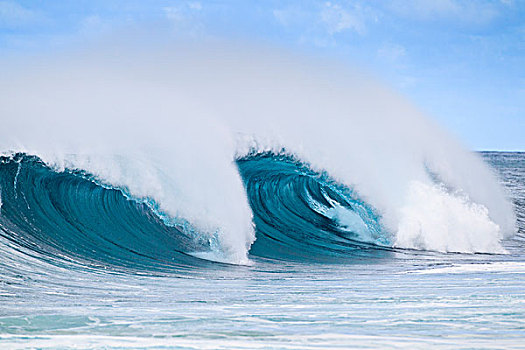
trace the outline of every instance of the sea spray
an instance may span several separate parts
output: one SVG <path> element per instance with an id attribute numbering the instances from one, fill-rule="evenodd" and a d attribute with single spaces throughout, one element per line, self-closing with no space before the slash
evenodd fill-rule
<path id="1" fill-rule="evenodd" d="M 123 189 L 138 198 L 151 198 L 166 215 L 188 221 L 205 236 L 218 237 L 217 259 L 238 263 L 247 263 L 247 253 L 255 238 L 252 216 L 244 186 L 234 160 L 253 152 L 283 152 L 308 164 L 315 171 L 328 173 L 335 181 L 352 188 L 380 215 L 382 225 L 395 236 L 398 247 L 471 252 L 500 252 L 499 239 L 516 231 L 513 209 L 492 173 L 484 164 L 403 99 L 364 75 L 327 61 L 300 59 L 292 55 L 258 50 L 251 52 L 225 48 L 196 48 L 178 47 L 173 50 L 157 49 L 147 55 L 126 47 L 117 61 L 108 50 L 102 49 L 96 54 L 40 59 L 36 65 L 28 61 L 3 65 L 8 72 L 0 81 L 0 112 L 3 118 L 3 131 L 0 146 L 3 151 L 20 151 L 36 155 L 57 169 L 83 169 L 103 182 Z M 415 219 L 407 208 L 414 199 L 414 183 L 424 184 L 419 189 L 445 201 L 451 198 L 449 193 L 435 191 L 429 168 L 447 185 L 464 193 L 463 199 L 454 201 L 467 215 L 458 217 L 457 213 L 443 211 L 435 218 L 454 225 L 412 225 Z M 465 227 L 483 227 L 476 233 L 482 237 L 476 241 Z M 418 211 L 415 215 L 434 215 Z"/>

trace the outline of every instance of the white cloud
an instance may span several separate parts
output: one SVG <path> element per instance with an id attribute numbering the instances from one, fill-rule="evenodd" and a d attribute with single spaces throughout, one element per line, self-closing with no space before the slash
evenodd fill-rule
<path id="1" fill-rule="evenodd" d="M 197 1 L 187 1 L 176 6 L 164 7 L 163 9 L 165 16 L 172 24 L 172 28 L 177 35 L 182 35 L 192 37 L 199 37 L 205 35 L 205 26 L 203 20 L 203 7 L 201 3 Z"/>
<path id="2" fill-rule="evenodd" d="M 202 3 L 195 1 L 189 1 L 178 6 L 166 7 L 163 8 L 165 15 L 169 20 L 177 22 L 186 22 L 194 19 L 194 14 L 202 10 Z"/>
<path id="3" fill-rule="evenodd" d="M 86 35 L 97 35 L 107 33 L 114 29 L 119 24 L 114 21 L 105 20 L 98 15 L 91 15 L 82 19 L 79 24 L 79 33 Z"/>
<path id="4" fill-rule="evenodd" d="M 366 22 L 375 18 L 368 10 L 357 3 L 350 5 L 328 0 L 327 2 L 319 3 L 314 6 L 298 6 L 297 4 L 286 7 L 273 10 L 273 16 L 282 26 L 299 31 L 303 41 L 309 37 L 325 44 L 334 40 L 331 37 L 338 33 L 349 32 L 364 34 L 366 30 Z"/>
<path id="5" fill-rule="evenodd" d="M 199 2 L 188 2 L 188 6 L 190 9 L 197 10 L 201 10 L 202 8 L 202 4 Z"/>
<path id="6" fill-rule="evenodd" d="M 163 10 L 165 14 L 165 15 L 169 20 L 177 22 L 183 21 L 185 18 L 183 11 L 180 8 L 176 7 L 164 7 Z"/>
<path id="7" fill-rule="evenodd" d="M 396 44 L 384 44 L 378 49 L 377 54 L 379 58 L 384 60 L 393 61 L 391 62 L 397 61 L 406 56 L 406 50 L 403 46 Z"/>
<path id="8" fill-rule="evenodd" d="M 282 9 L 276 9 L 274 10 L 273 11 L 273 15 L 276 20 L 282 25 L 284 26 L 288 26 L 290 25 L 293 18 L 294 17 L 292 12 L 288 10 Z"/>
<path id="9" fill-rule="evenodd" d="M 357 8 L 350 9 L 344 8 L 338 4 L 330 2 L 326 2 L 321 12 L 321 19 L 330 35 L 350 29 L 360 34 L 364 33 L 365 26 L 363 21 L 357 12 Z"/>
<path id="10" fill-rule="evenodd" d="M 498 7 L 502 4 L 506 5 L 510 4 L 511 0 L 501 0 L 501 2 L 479 1 L 455 0 L 395 0 L 390 3 L 389 8 L 394 12 L 404 17 L 419 20 L 452 20 L 465 23 L 480 24 L 487 23 L 496 18 L 499 14 Z"/>
<path id="11" fill-rule="evenodd" d="M 42 15 L 38 13 L 25 8 L 18 4 L 14 2 L 6 1 L 0 1 L 0 27 L 15 28 L 21 27 L 26 25 L 35 24 L 41 23 L 44 19 Z"/>
<path id="12" fill-rule="evenodd" d="M 462 8 L 453 0 L 404 0 L 402 1 L 394 1 L 392 4 L 394 9 L 403 14 L 416 16 L 422 18 L 430 18 L 436 16 L 445 16 L 456 15 Z"/>

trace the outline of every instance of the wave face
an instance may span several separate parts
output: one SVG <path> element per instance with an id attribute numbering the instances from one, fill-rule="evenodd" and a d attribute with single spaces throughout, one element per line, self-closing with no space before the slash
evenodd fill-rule
<path id="1" fill-rule="evenodd" d="M 134 272 L 175 271 L 205 264 L 207 259 L 216 260 L 220 249 L 219 239 L 198 230 L 185 220 L 175 220 L 163 214 L 153 199 L 135 198 L 124 189 L 115 188 L 101 183 L 92 175 L 83 171 L 67 169 L 59 171 L 48 166 L 37 156 L 18 153 L 13 155 L 0 157 L 0 233 L 16 250 L 54 264 L 71 263 L 83 267 L 121 269 Z M 332 179 L 327 173 L 314 171 L 306 164 L 288 155 L 268 152 L 245 155 L 236 161 L 253 213 L 257 239 L 249 251 L 252 256 L 282 260 L 331 261 L 345 261 L 349 258 L 376 258 L 389 256 L 397 236 L 381 224 L 381 214 L 361 197 L 355 190 Z M 467 216 L 461 206 L 452 208 Z"/>
<path id="2" fill-rule="evenodd" d="M 200 264 L 199 260 L 187 254 L 190 253 L 211 251 L 210 241 L 201 240 L 182 225 L 167 225 L 147 204 L 129 199 L 119 190 L 101 186 L 81 172 L 56 172 L 44 164 L 38 157 L 21 154 L 17 154 L 11 157 L 0 157 L 0 185 L 2 202 L 0 216 L 0 234 L 15 247 L 22 249 L 32 256 L 54 263 L 73 262 L 84 267 L 117 267 L 135 270 L 162 270 Z"/>
<path id="3" fill-rule="evenodd" d="M 2 222 L 7 239 L 20 240 L 40 251 L 49 249 L 53 256 L 74 256 L 99 264 L 134 265 L 193 264 L 194 257 L 236 264 L 250 264 L 248 254 L 279 258 L 339 257 L 373 251 L 382 254 L 392 248 L 474 253 L 504 253 L 500 241 L 516 232 L 516 218 L 512 207 L 491 169 L 478 156 L 464 149 L 460 144 L 398 96 L 359 74 L 320 62 L 309 62 L 281 54 L 262 52 L 249 53 L 216 48 L 161 51 L 145 56 L 132 50 L 123 49 L 118 62 L 107 52 L 27 62 L 5 63 L 0 81 L 0 114 L 3 118 L 0 151 L 5 154 L 2 163 Z M 89 253 L 100 245 L 104 259 Z"/>
<path id="4" fill-rule="evenodd" d="M 187 221 L 176 221 L 162 215 L 154 201 L 134 198 L 123 190 L 99 183 L 91 174 L 76 170 L 57 171 L 47 165 L 38 157 L 21 153 L 0 157 L 0 192 L 2 201 L 0 208 L 0 233 L 14 247 L 22 248 L 31 255 L 56 264 L 71 262 L 84 267 L 102 268 L 107 267 L 128 269 L 134 271 L 168 270 L 204 264 L 200 257 L 213 259 L 218 242 L 195 229 Z M 378 256 L 391 245 L 387 231 L 381 226 L 379 214 L 352 190 L 334 181 L 326 174 L 316 173 L 300 162 L 288 156 L 267 153 L 250 155 L 236 161 L 245 184 L 248 197 L 253 212 L 258 238 L 250 250 L 251 255 L 277 259 L 321 259 L 360 256 Z"/>
<path id="5" fill-rule="evenodd" d="M 321 259 L 330 257 L 335 258 L 378 255 L 391 245 L 389 233 L 380 223 L 380 215 L 353 190 L 334 181 L 327 174 L 314 172 L 299 161 L 288 156 L 266 153 L 247 156 L 236 161 L 245 184 L 247 193 L 254 216 L 257 238 L 250 251 L 254 255 L 271 258 L 284 259 Z"/>

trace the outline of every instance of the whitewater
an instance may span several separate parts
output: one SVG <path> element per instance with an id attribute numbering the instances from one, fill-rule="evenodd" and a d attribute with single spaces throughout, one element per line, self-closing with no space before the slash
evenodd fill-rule
<path id="1" fill-rule="evenodd" d="M 143 51 L 117 47 L 2 62 L 0 81 L 0 302 L 0 343 L 10 348 L 101 348 L 258 348 L 387 347 L 474 344 L 478 347 L 493 347 L 496 334 L 507 348 L 517 347 L 524 335 L 523 240 L 525 157 L 520 153 L 474 153 L 405 99 L 370 77 L 330 59 L 308 58 L 264 48 L 181 47 Z"/>
<path id="2" fill-rule="evenodd" d="M 515 232 L 515 220 L 512 208 L 491 172 L 476 155 L 471 154 L 401 98 L 356 73 L 263 53 L 245 53 L 217 52 L 209 60 L 211 49 L 190 54 L 171 52 L 145 57 L 130 53 L 130 58 L 113 62 L 109 53 L 93 57 L 77 57 L 66 62 L 41 62 L 2 80 L 3 150 L 36 155 L 57 171 L 82 169 L 104 184 L 125 190 L 133 198 L 154 202 L 159 212 L 171 219 L 182 219 L 200 233 L 217 238 L 217 258 L 235 263 L 246 263 L 248 250 L 255 239 L 250 206 L 235 161 L 247 155 L 268 152 L 293 156 L 317 172 L 326 172 L 333 180 L 353 189 L 380 214 L 385 237 L 396 247 L 459 252 L 502 252 L 499 240 Z"/>

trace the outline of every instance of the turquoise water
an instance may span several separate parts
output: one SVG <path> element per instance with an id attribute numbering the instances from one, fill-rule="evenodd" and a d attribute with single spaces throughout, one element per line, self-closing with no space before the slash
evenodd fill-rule
<path id="1" fill-rule="evenodd" d="M 275 225 L 261 214 L 254 219 L 258 231 L 258 242 L 252 247 L 251 266 L 238 266 L 204 261 L 187 254 L 190 249 L 206 251 L 211 243 L 195 241 L 180 225 L 167 227 L 142 204 L 122 200 L 118 191 L 103 189 L 82 177 L 65 177 L 68 186 L 59 185 L 42 167 L 36 173 L 5 160 L 3 173 L 0 248 L 0 346 L 4 348 L 181 348 L 312 349 L 337 348 L 524 348 L 525 338 L 525 153 L 486 153 L 482 156 L 497 169 L 515 204 L 519 229 L 516 237 L 502 242 L 508 254 L 459 254 L 385 248 L 389 238 L 376 221 L 374 210 L 348 189 L 342 188 L 321 177 L 314 183 L 302 177 L 303 185 L 312 187 L 309 194 L 333 192 L 329 197 L 360 212 L 365 225 L 344 230 L 317 216 L 302 216 L 305 229 L 294 233 L 285 221 Z M 38 188 L 55 188 L 54 194 L 66 189 L 80 195 L 89 184 L 93 199 L 134 216 L 135 227 L 143 228 L 131 238 L 123 231 L 97 245 L 108 254 L 100 254 L 80 232 L 83 224 L 66 220 L 58 228 L 51 219 L 45 227 L 41 218 L 51 218 L 51 207 L 57 214 L 82 201 L 77 198 L 68 205 L 58 197 L 49 196 L 50 208 L 44 208 L 41 200 L 31 201 L 30 187 L 37 198 Z M 110 223 L 94 211 L 90 219 L 103 227 Z M 279 193 L 296 206 L 306 202 L 287 196 L 284 190 Z M 140 236 L 148 231 L 167 244 Z M 304 169 L 285 163 L 288 170 L 304 174 Z M 18 179 L 17 188 L 7 189 L 14 176 Z M 307 230 L 314 225 L 326 234 Z M 313 250 L 308 247 L 308 241 L 317 242 Z M 141 242 L 132 250 L 128 242 Z M 81 214 L 91 213 L 86 206 Z"/>

